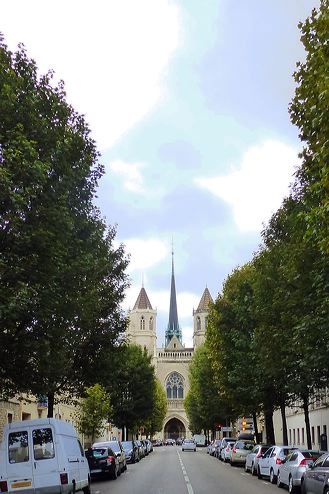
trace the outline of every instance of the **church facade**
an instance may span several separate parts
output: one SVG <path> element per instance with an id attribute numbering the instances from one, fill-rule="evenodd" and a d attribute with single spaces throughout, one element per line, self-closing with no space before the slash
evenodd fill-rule
<path id="1" fill-rule="evenodd" d="M 128 336 L 130 341 L 145 348 L 152 357 L 153 364 L 158 378 L 162 384 L 166 393 L 168 406 L 163 429 L 159 434 L 161 439 L 184 437 L 191 437 L 187 416 L 184 407 L 184 400 L 189 390 L 189 366 L 195 349 L 204 342 L 206 330 L 209 305 L 213 300 L 206 286 L 196 310 L 193 309 L 193 347 L 189 348 L 185 347 L 182 340 L 182 334 L 179 324 L 177 306 L 173 256 L 172 258 L 172 267 L 168 326 L 166 330 L 164 347 L 157 348 L 157 340 L 156 311 L 152 306 L 145 288 L 141 288 L 133 309 L 129 311 L 129 317 Z"/>

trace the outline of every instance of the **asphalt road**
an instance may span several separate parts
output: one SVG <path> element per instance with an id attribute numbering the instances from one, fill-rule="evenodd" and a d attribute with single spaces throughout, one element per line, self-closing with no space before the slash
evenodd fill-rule
<path id="1" fill-rule="evenodd" d="M 179 446 L 163 446 L 154 449 L 152 453 L 135 465 L 128 465 L 128 470 L 115 480 L 93 480 L 92 485 L 92 494 L 219 494 L 276 494 L 287 492 L 264 480 L 260 480 L 245 473 L 242 467 L 232 467 L 206 454 L 206 448 L 198 448 L 197 453 L 188 451 L 182 452 Z"/>

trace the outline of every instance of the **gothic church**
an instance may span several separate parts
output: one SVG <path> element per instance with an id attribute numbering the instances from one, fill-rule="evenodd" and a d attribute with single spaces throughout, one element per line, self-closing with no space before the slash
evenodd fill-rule
<path id="1" fill-rule="evenodd" d="M 213 301 L 208 288 L 205 288 L 197 309 L 193 311 L 194 328 L 193 333 L 193 348 L 186 348 L 182 341 L 182 334 L 179 324 L 177 306 L 174 270 L 173 253 L 172 254 L 172 267 L 170 297 L 169 320 L 165 335 L 165 348 L 157 348 L 156 311 L 152 307 L 144 286 L 141 289 L 133 309 L 129 311 L 129 320 L 128 335 L 131 342 L 140 345 L 146 349 L 152 357 L 156 373 L 166 392 L 168 408 L 162 432 L 159 434 L 162 439 L 184 437 L 192 437 L 183 403 L 189 389 L 189 365 L 195 349 L 204 342 L 209 306 Z"/>

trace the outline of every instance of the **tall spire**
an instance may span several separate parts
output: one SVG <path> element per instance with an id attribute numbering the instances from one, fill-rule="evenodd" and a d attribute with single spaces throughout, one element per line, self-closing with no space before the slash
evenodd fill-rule
<path id="1" fill-rule="evenodd" d="M 178 318 L 175 283 L 174 268 L 174 258 L 173 245 L 172 247 L 172 267 L 171 284 L 170 299 L 169 320 L 165 336 L 166 340 L 166 347 L 174 335 L 175 335 L 182 344 L 182 334 L 179 325 Z"/>

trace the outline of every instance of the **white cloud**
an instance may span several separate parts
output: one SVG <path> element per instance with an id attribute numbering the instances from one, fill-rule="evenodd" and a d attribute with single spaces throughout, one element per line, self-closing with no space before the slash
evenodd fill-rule
<path id="1" fill-rule="evenodd" d="M 189 348 L 193 347 L 193 327 L 191 326 L 182 326 L 182 337 L 183 343 L 185 346 L 185 347 Z"/>
<path id="2" fill-rule="evenodd" d="M 142 193 L 144 191 L 143 184 L 143 178 L 140 172 L 141 168 L 145 166 L 143 163 L 130 163 L 124 162 L 120 160 L 115 160 L 110 163 L 109 167 L 112 172 L 123 177 L 123 184 L 126 189 L 132 192 Z"/>
<path id="3" fill-rule="evenodd" d="M 130 254 L 131 260 L 128 268 L 128 272 L 138 271 L 144 272 L 142 271 L 149 268 L 159 263 L 163 259 L 168 256 L 168 247 L 167 243 L 155 238 L 143 239 L 131 238 L 122 241 L 125 245 L 125 250 L 127 254 Z"/>
<path id="4" fill-rule="evenodd" d="M 168 63 L 179 43 L 179 8 L 169 0 L 94 0 L 58 0 L 55 4 L 39 0 L 29 2 L 25 0 L 12 0 L 1 5 L 1 30 L 9 47 L 14 50 L 19 42 L 23 42 L 26 46 L 29 56 L 35 59 L 42 73 L 50 69 L 55 69 L 57 79 L 64 79 L 69 101 L 79 113 L 85 113 L 96 140 L 101 148 L 109 147 L 142 118 L 165 96 L 163 81 Z"/>
<path id="5" fill-rule="evenodd" d="M 288 195 L 289 185 L 293 180 L 293 174 L 298 161 L 297 150 L 278 141 L 268 140 L 258 146 L 252 147 L 246 151 L 238 168 L 234 169 L 229 175 L 209 178 L 196 178 L 195 183 L 201 187 L 206 189 L 227 202 L 232 206 L 236 224 L 241 231 L 260 231 L 263 223 L 267 222 L 271 216 L 280 206 L 284 197 Z"/>

